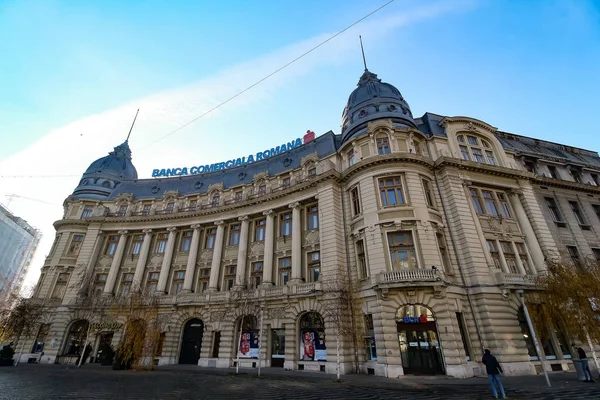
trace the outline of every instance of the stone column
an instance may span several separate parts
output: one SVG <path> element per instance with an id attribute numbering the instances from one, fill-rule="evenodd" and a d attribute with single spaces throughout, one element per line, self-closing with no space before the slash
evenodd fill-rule
<path id="1" fill-rule="evenodd" d="M 533 268 L 537 271 L 544 270 L 544 256 L 536 236 L 519 197 L 522 192 L 521 190 L 512 190 L 509 194 L 509 198 L 513 209 L 517 217 L 518 223 L 524 234 L 526 239 L 534 266 Z"/>
<path id="2" fill-rule="evenodd" d="M 173 252 L 175 244 L 176 234 L 176 228 L 172 227 L 168 228 L 169 234 L 164 255 L 157 286 L 157 292 L 163 294 L 166 292 L 166 286 L 168 281 L 172 259 Z"/>
<path id="3" fill-rule="evenodd" d="M 302 272 L 301 268 L 302 264 L 302 256 L 301 252 L 302 244 L 302 225 L 300 209 L 300 203 L 296 202 L 289 206 L 292 210 L 292 272 L 290 284 L 297 284 L 302 282 Z"/>
<path id="4" fill-rule="evenodd" d="M 220 272 L 221 261 L 223 244 L 224 228 L 224 221 L 220 221 L 215 225 L 217 225 L 217 229 L 213 251 L 211 267 L 209 285 L 208 291 L 218 291 L 218 283 Z"/>
<path id="5" fill-rule="evenodd" d="M 236 280 L 236 286 L 243 287 L 245 282 L 248 240 L 249 221 L 247 216 L 243 216 L 238 219 L 241 221 L 241 228 L 238 251 L 237 259 Z"/>
<path id="6" fill-rule="evenodd" d="M 528 273 L 527 272 L 524 267 L 518 251 L 518 249 L 515 243 L 511 241 L 512 248 L 515 255 L 515 261 L 520 274 L 524 275 Z"/>
<path id="7" fill-rule="evenodd" d="M 115 283 L 118 276 L 119 271 L 125 249 L 126 245 L 127 237 L 127 231 L 119 231 L 120 237 L 110 269 L 104 289 L 104 294 L 112 294 L 114 289 Z"/>
<path id="8" fill-rule="evenodd" d="M 141 291 L 142 287 L 142 282 L 143 276 L 147 261 L 149 253 L 152 236 L 152 229 L 144 229 L 143 232 L 145 234 L 143 242 L 140 251 L 139 256 L 134 275 L 133 279 L 132 286 L 133 291 Z"/>
<path id="9" fill-rule="evenodd" d="M 269 286 L 273 285 L 273 265 L 274 243 L 274 215 L 273 210 L 268 210 L 263 213 L 266 217 L 266 222 L 264 240 L 263 269 L 263 285 Z"/>
<path id="10" fill-rule="evenodd" d="M 196 224 L 191 226 L 193 229 L 193 233 L 187 262 L 184 280 L 183 288 L 182 293 L 188 293 L 192 292 L 193 283 L 194 279 L 194 273 L 196 268 L 196 264 L 199 244 L 200 228 L 201 224 Z"/>

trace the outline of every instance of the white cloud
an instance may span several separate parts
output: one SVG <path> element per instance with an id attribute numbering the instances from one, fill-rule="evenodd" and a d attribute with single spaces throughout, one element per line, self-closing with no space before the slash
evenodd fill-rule
<path id="1" fill-rule="evenodd" d="M 349 30 L 317 50 L 303 58 L 213 113 L 172 136 L 175 140 L 163 140 L 145 149 L 145 146 L 206 111 L 328 38 L 332 34 L 323 34 L 292 45 L 208 77 L 194 84 L 146 97 L 107 111 L 86 117 L 49 132 L 34 144 L 0 163 L 1 175 L 56 175 L 75 174 L 74 178 L 32 179 L 0 179 L 3 195 L 12 193 L 60 205 L 76 186 L 80 176 L 92 161 L 102 156 L 124 140 L 136 108 L 141 108 L 140 114 L 131 142 L 135 164 L 142 177 L 147 177 L 152 168 L 156 167 L 156 154 L 160 153 L 160 164 L 166 166 L 182 164 L 182 160 L 191 162 L 195 160 L 216 161 L 232 155 L 216 151 L 212 137 L 198 132 L 198 125 L 205 119 L 219 119 L 229 110 L 247 107 L 256 102 L 274 97 L 288 83 L 314 72 L 319 67 L 341 63 L 356 52 L 358 31 L 368 33 L 369 40 L 375 42 L 391 31 L 405 25 L 453 11 L 461 11 L 471 6 L 471 2 L 444 1 L 412 9 L 405 12 L 376 15 Z M 62 208 L 41 203 L 17 199 L 10 206 L 14 212 L 42 230 L 44 236 L 26 282 L 29 286 L 36 281 L 45 256 L 48 252 L 54 237 L 53 222 L 62 216 Z M 394 12 L 393 5 L 383 12 Z"/>

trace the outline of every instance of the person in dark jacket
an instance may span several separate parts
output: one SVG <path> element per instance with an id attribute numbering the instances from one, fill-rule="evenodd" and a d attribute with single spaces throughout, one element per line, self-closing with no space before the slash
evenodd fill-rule
<path id="1" fill-rule="evenodd" d="M 499 374 L 503 372 L 502 368 L 496 358 L 491 353 L 489 349 L 484 349 L 484 355 L 482 359 L 482 363 L 486 366 L 486 371 L 488 375 L 488 379 L 491 389 L 494 398 L 498 399 L 498 393 L 496 389 L 496 384 L 498 387 L 498 389 L 503 399 L 507 399 Z"/>
<path id="2" fill-rule="evenodd" d="M 589 363 L 585 351 L 580 347 L 577 348 L 578 355 L 582 363 L 582 368 L 584 372 L 585 378 L 585 382 L 594 382 L 589 366 Z"/>

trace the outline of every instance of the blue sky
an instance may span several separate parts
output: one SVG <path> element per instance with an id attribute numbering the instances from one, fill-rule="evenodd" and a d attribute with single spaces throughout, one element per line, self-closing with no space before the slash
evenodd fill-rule
<path id="1" fill-rule="evenodd" d="M 342 110 L 363 69 L 357 35 L 363 36 L 369 69 L 399 88 L 417 117 L 427 111 L 447 115 L 466 115 L 483 120 L 501 130 L 600 151 L 600 141 L 595 129 L 600 81 L 600 2 L 580 0 L 549 1 L 459 0 L 416 1 L 398 0 L 239 98 L 157 144 L 146 145 L 197 116 L 373 10 L 388 0 L 222 1 L 22 1 L 0 0 L 0 155 L 0 175 L 71 174 L 73 178 L 22 179 L 0 178 L 0 202 L 7 203 L 6 194 L 14 193 L 59 204 L 69 195 L 87 166 L 123 140 L 136 109 L 141 108 L 139 119 L 130 142 L 140 177 L 149 177 L 152 169 L 214 162 L 243 155 L 301 135 L 309 128 L 319 134 L 332 130 L 338 134 Z M 44 231 L 43 248 L 48 247 L 54 235 L 51 223 L 61 217 L 62 208 L 15 198 L 10 208 Z"/>

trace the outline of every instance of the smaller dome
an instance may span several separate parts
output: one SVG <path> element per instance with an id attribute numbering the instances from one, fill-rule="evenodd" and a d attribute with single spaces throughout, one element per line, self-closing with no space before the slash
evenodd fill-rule
<path id="1" fill-rule="evenodd" d="M 84 174 L 84 176 L 88 174 L 99 174 L 103 176 L 129 180 L 133 180 L 137 179 L 137 172 L 132 162 L 132 153 L 126 140 L 124 143 L 114 148 L 114 151 L 110 152 L 107 156 L 101 158 L 93 162 L 88 168 Z"/>
<path id="2" fill-rule="evenodd" d="M 88 168 L 84 174 L 73 194 L 75 198 L 81 197 L 98 199 L 105 198 L 124 180 L 134 180 L 138 177 L 137 172 L 132 162 L 132 153 L 126 140 L 106 156 L 94 161 Z"/>
<path id="3" fill-rule="evenodd" d="M 342 116 L 342 141 L 346 141 L 369 122 L 377 119 L 388 118 L 411 127 L 416 127 L 412 115 L 410 108 L 398 89 L 393 85 L 383 82 L 373 73 L 365 69 L 358 83 L 357 87 L 350 95 Z"/>

